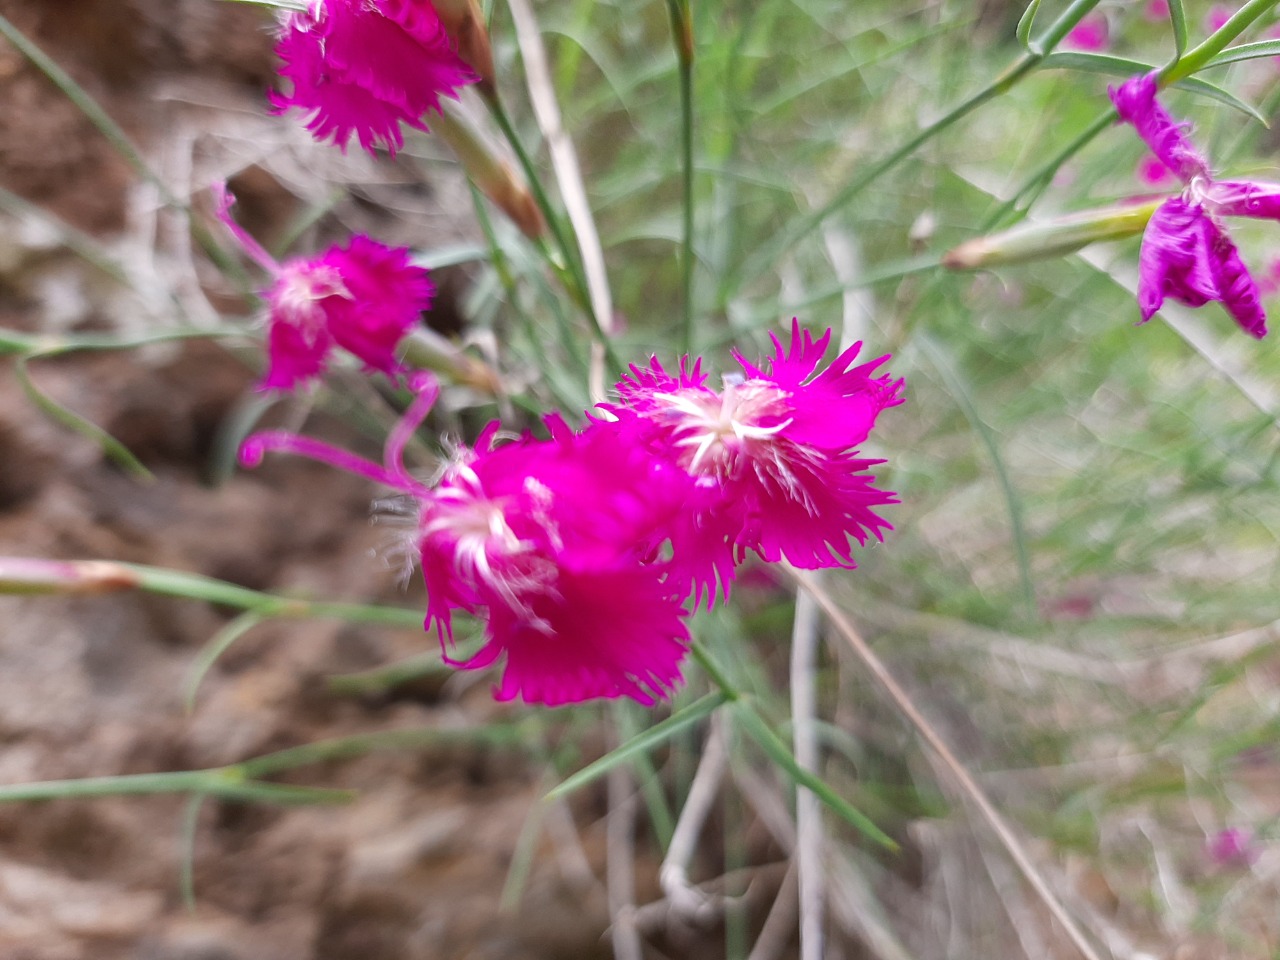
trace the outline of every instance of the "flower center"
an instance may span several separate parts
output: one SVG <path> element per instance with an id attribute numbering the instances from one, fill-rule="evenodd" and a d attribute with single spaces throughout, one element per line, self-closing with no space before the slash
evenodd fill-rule
<path id="1" fill-rule="evenodd" d="M 536 541 L 520 537 L 512 526 L 507 512 L 515 506 L 502 499 L 491 499 L 485 496 L 475 475 L 467 465 L 454 466 L 454 483 L 440 487 L 432 494 L 423 514 L 420 533 L 423 549 L 437 550 L 451 557 L 454 570 L 459 579 L 472 588 L 494 591 L 508 607 L 528 613 L 531 594 L 546 592 L 554 580 L 554 563 L 541 555 Z M 531 518 L 541 526 L 542 518 L 535 507 Z"/>
<path id="2" fill-rule="evenodd" d="M 339 271 L 328 265 L 302 262 L 282 266 L 270 294 L 273 320 L 286 323 L 297 329 L 308 344 L 314 344 L 325 327 L 325 314 L 319 303 L 331 296 L 351 297 Z"/>
<path id="3" fill-rule="evenodd" d="M 723 474 L 730 471 L 736 454 L 749 453 L 753 444 L 766 443 L 792 423 L 793 418 L 785 417 L 787 392 L 764 380 L 744 380 L 727 378 L 721 395 L 708 392 L 687 390 L 678 393 L 660 394 L 656 397 L 676 420 L 676 445 L 685 449 L 682 465 L 691 473 Z"/>

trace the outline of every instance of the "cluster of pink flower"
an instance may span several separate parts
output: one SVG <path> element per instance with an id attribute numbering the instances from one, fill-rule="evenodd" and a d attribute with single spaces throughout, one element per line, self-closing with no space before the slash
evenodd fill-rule
<path id="1" fill-rule="evenodd" d="M 413 499 L 419 517 L 415 542 L 428 592 L 427 626 L 449 641 L 454 610 L 486 618 L 486 644 L 460 667 L 479 668 L 507 656 L 497 698 L 551 704 L 625 695 L 645 704 L 666 696 L 678 682 L 688 640 L 685 605 L 727 597 L 736 567 L 750 552 L 802 568 L 854 567 L 849 539 L 863 544 L 892 528 L 875 509 L 898 501 L 893 493 L 877 489 L 868 468 L 880 462 L 857 454 L 882 410 L 900 403 L 903 383 L 877 371 L 887 357 L 854 366 L 860 343 L 819 371 L 831 331 L 816 340 L 794 320 L 789 345 L 774 336 L 775 354 L 759 367 L 739 358 L 743 373 L 725 377 L 721 391 L 710 388 L 700 363 L 683 360 L 674 376 L 654 360 L 617 384 L 618 401 L 602 404 L 583 430 L 574 432 L 555 414 L 546 418 L 550 439 L 522 437 L 500 444 L 496 422 L 471 447 L 458 450 L 434 487 L 413 479 L 402 463 L 404 446 L 430 410 L 438 389 L 433 378 L 416 374 L 417 398 L 389 437 L 382 466 L 293 433 L 265 431 L 246 440 L 240 458 L 255 466 L 267 450 L 282 450 L 322 460 L 388 485 Z"/>

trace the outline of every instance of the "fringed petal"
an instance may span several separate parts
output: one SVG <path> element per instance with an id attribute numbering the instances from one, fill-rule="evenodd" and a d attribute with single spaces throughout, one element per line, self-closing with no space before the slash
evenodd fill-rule
<path id="1" fill-rule="evenodd" d="M 1209 177 L 1208 162 L 1195 148 L 1186 135 L 1185 126 L 1175 122 L 1159 103 L 1156 96 L 1158 85 L 1155 72 L 1131 78 L 1117 87 L 1109 88 L 1108 92 L 1121 120 L 1132 124 L 1142 139 L 1161 162 L 1187 184 L 1197 176 Z"/>

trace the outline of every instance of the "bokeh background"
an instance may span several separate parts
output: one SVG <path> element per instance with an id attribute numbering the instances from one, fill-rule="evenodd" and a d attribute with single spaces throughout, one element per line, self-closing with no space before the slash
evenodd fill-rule
<path id="1" fill-rule="evenodd" d="M 877 164 L 1016 59 L 1017 3 L 734 0 L 695 9 L 695 346 L 714 370 L 731 370 L 730 346 L 754 358 L 792 317 L 893 358 L 909 399 L 882 417 L 870 446 L 884 485 L 900 493 L 891 536 L 823 581 L 1001 810 L 1102 957 L 1259 958 L 1280 950 L 1277 725 L 1280 629 L 1276 347 L 1244 337 L 1216 304 L 1135 326 L 1137 239 L 975 274 L 944 272 L 944 251 L 989 229 L 1160 191 L 1141 178 L 1142 145 L 1128 128 L 1109 126 L 1076 143 L 1106 111 L 1108 75 L 1093 68 L 1039 70 L 882 171 Z M 203 768 L 330 737 L 394 730 L 435 730 L 424 743 L 326 763 L 285 779 L 360 789 L 350 806 L 284 808 L 149 795 L 0 805 L 0 955 L 15 960 L 371 960 L 612 957 L 611 922 L 635 925 L 646 957 L 799 957 L 792 785 L 725 716 L 688 728 L 607 787 L 603 779 L 549 806 L 536 801 L 566 775 L 707 690 L 696 668 L 673 706 L 593 705 L 555 711 L 492 703 L 488 675 L 450 673 L 422 631 L 316 621 L 267 621 L 247 633 L 209 670 L 189 711 L 183 693 L 201 650 L 235 615 L 216 605 L 130 593 L 102 597 L 0 597 L 0 783 Z M 395 161 L 314 144 L 297 121 L 265 112 L 274 73 L 270 12 L 220 0 L 0 0 L 0 13 L 61 66 L 137 146 L 132 156 L 12 43 L 0 41 L 0 326 L 29 335 L 128 338 L 174 329 L 244 327 L 245 335 L 44 357 L 0 375 L 0 554 L 115 559 L 178 568 L 281 594 L 416 606 L 424 599 L 399 557 L 405 529 L 361 480 L 283 457 L 248 475 L 233 467 L 234 441 L 255 423 L 282 425 L 370 451 L 393 415 L 387 398 L 351 368 L 318 394 L 278 401 L 255 393 L 254 276 L 210 217 L 209 184 L 229 180 L 244 225 L 276 251 L 313 252 L 356 231 L 418 250 L 442 290 L 427 324 L 502 372 L 503 397 L 450 386 L 423 442 L 469 435 L 495 414 L 516 427 L 553 408 L 575 418 L 588 406 L 586 329 L 519 231 L 475 195 L 442 143 L 415 135 Z M 902 846 L 890 853 L 827 815 L 828 957 L 1077 957 L 965 796 L 836 637 L 815 667 L 823 777 Z M 680 210 L 678 84 L 665 6 L 560 0 L 535 5 L 606 253 L 624 360 L 678 350 Z M 693 628 L 786 736 L 794 593 L 778 570 L 748 568 L 732 604 L 696 618 Z M 1280 102 L 1280 68 L 1270 56 L 1205 72 L 1228 95 L 1172 90 L 1167 99 L 1223 173 L 1277 180 L 1275 133 L 1228 98 L 1272 119 Z M 709 899 L 696 911 L 665 898 L 657 880 L 665 847 L 712 739 L 729 752 L 689 873 Z M 1159 65 L 1173 53 L 1171 28 L 1143 3 L 1102 2 L 1075 48 Z M 505 5 L 490 10 L 502 95 L 547 176 Z M 155 477 L 143 483 L 105 456 L 99 443 L 41 410 L 40 401 L 68 406 L 126 445 Z M 1253 222 L 1230 227 L 1255 275 L 1272 285 L 1280 227 Z M 609 840 L 626 843 L 632 888 L 620 915 Z M 1186 3 L 1191 43 L 1208 35 L 1215 8 Z M 1269 13 L 1243 39 L 1266 39 L 1276 19 Z M 193 223 L 214 237 L 215 259 L 193 237 Z M 1243 839 L 1239 856 L 1221 848 L 1223 830 Z M 459 109 L 486 127 L 475 99 Z"/>

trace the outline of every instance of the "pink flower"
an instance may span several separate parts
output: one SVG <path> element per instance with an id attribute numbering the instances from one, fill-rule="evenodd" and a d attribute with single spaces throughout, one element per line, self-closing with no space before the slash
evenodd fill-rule
<path id="1" fill-rule="evenodd" d="M 496 423 L 485 430 L 474 448 L 459 450 L 435 487 L 414 479 L 404 467 L 401 453 L 436 399 L 435 379 L 418 374 L 417 397 L 388 439 L 382 466 L 311 439 L 276 430 L 253 435 L 241 447 L 241 462 L 254 467 L 268 450 L 281 450 L 310 457 L 379 482 L 408 496 L 417 507 L 416 547 L 429 595 L 425 628 L 435 628 L 443 646 L 452 640 L 452 613 L 460 610 L 486 619 L 484 646 L 465 662 L 446 661 L 463 669 L 486 668 L 505 656 L 505 668 L 495 697 L 550 705 L 626 696 L 648 705 L 668 695 L 681 681 L 681 662 L 689 647 L 682 593 L 649 545 L 681 508 L 686 478 L 611 432 L 591 430 L 575 435 L 559 418 L 548 418 L 551 440 L 541 441 L 528 436 L 498 444 Z"/>
<path id="2" fill-rule="evenodd" d="M 1103 50 L 1108 46 L 1109 30 L 1108 22 L 1104 14 L 1096 12 L 1085 15 L 1067 34 L 1061 43 L 1064 49 L 1092 52 Z"/>
<path id="3" fill-rule="evenodd" d="M 1170 15 L 1170 9 L 1168 0 L 1148 0 L 1143 9 L 1143 18 L 1151 22 L 1157 22 L 1167 20 Z"/>
<path id="4" fill-rule="evenodd" d="M 1135 172 L 1136 177 L 1146 187 L 1167 187 L 1172 185 L 1176 178 L 1172 173 L 1159 159 L 1152 155 L 1146 155 L 1140 160 Z"/>
<path id="5" fill-rule="evenodd" d="M 333 348 L 341 347 L 360 359 L 367 368 L 393 375 L 403 369 L 395 356 L 395 348 L 430 305 L 435 290 L 425 269 L 411 265 L 407 248 L 389 248 L 365 236 L 354 236 L 346 247 L 333 246 L 317 257 L 291 259 L 280 265 L 230 217 L 230 207 L 235 199 L 221 186 L 215 189 L 219 215 L 248 254 L 273 276 L 273 281 L 263 294 L 268 304 L 268 369 L 261 388 L 288 390 L 323 373 Z"/>
<path id="6" fill-rule="evenodd" d="M 1214 181 L 1207 162 L 1157 100 L 1157 77 L 1153 73 L 1132 78 L 1109 92 L 1122 121 L 1131 123 L 1157 159 L 1185 185 L 1182 193 L 1169 199 L 1156 210 L 1144 232 L 1140 257 L 1138 298 L 1143 322 L 1149 320 L 1169 296 L 1194 308 L 1218 300 L 1244 331 L 1259 339 L 1266 335 L 1266 321 L 1257 286 L 1224 228 L 1218 223 L 1219 216 L 1245 216 L 1280 220 L 1280 185 L 1249 181 Z"/>
<path id="7" fill-rule="evenodd" d="M 1206 32 L 1214 33 L 1221 29 L 1236 11 L 1230 6 L 1223 4 L 1214 4 L 1205 17 L 1204 24 Z"/>
<path id="8" fill-rule="evenodd" d="M 400 123 L 426 131 L 423 115 L 432 110 L 439 112 L 441 97 L 456 97 L 458 89 L 478 79 L 455 51 L 430 0 L 313 0 L 309 10 L 288 15 L 275 51 L 284 63 L 279 72 L 292 85 L 291 93 L 270 92 L 269 99 L 276 114 L 297 106 L 309 115 L 307 126 L 319 140 L 331 140 L 344 150 L 353 133 L 363 148 L 373 154 L 379 144 L 393 154 L 403 145 Z"/>
<path id="9" fill-rule="evenodd" d="M 861 344 L 850 347 L 819 373 L 817 366 L 831 339 L 830 329 L 817 341 L 794 320 L 788 349 L 772 334 L 776 353 L 760 369 L 737 356 L 744 374 L 727 377 L 720 392 L 707 388 L 700 364 L 681 360 L 678 376 L 669 375 L 655 357 L 647 368 L 636 367 L 618 384 L 619 402 L 600 406 L 617 420 L 597 427 L 618 431 L 662 460 L 674 464 L 690 479 L 689 505 L 670 529 L 673 576 L 692 587 L 695 607 L 704 593 L 710 606 L 718 587 L 727 595 L 735 563 L 750 549 L 769 562 L 784 559 L 800 568 L 855 567 L 848 541 L 880 540 L 891 525 L 875 512 L 876 507 L 897 502 L 895 494 L 877 489 L 867 468 L 884 461 L 860 458 L 853 449 L 866 440 L 881 410 L 900 403 L 903 381 L 872 374 L 888 357 L 852 367 Z"/>
<path id="10" fill-rule="evenodd" d="M 1242 828 L 1229 828 L 1217 832 L 1207 843 L 1206 852 L 1211 861 L 1219 867 L 1247 867 L 1256 861 L 1260 854 L 1255 836 L 1250 830 Z"/>
<path id="11" fill-rule="evenodd" d="M 625 695 L 648 705 L 665 696 L 680 682 L 680 663 L 688 647 L 681 593 L 648 548 L 655 530 L 663 530 L 680 509 L 683 485 L 672 472 L 612 432 L 591 430 L 575 435 L 558 418 L 550 418 L 551 441 L 523 439 L 496 446 L 492 427 L 450 467 L 439 487 L 421 500 L 420 549 L 429 598 L 428 621 L 446 638 L 454 609 L 488 614 L 487 643 L 460 667 L 484 668 L 505 654 L 506 666 L 496 697 L 551 705 Z"/>

